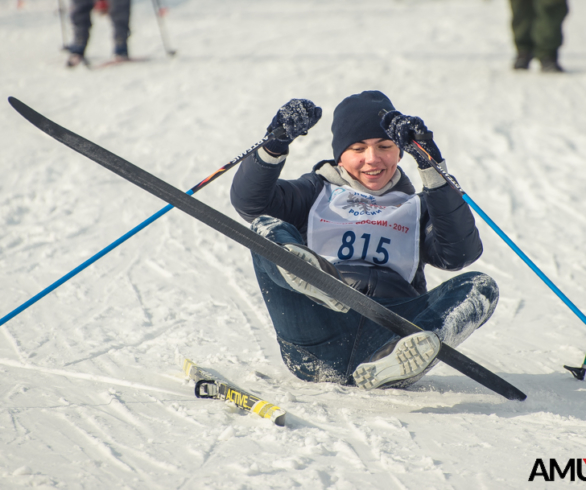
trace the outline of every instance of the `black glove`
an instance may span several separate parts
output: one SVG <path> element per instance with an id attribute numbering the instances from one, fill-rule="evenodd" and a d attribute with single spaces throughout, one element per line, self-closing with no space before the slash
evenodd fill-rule
<path id="1" fill-rule="evenodd" d="M 279 127 L 285 128 L 285 136 L 271 141 L 264 146 L 269 152 L 276 155 L 280 155 L 288 153 L 288 146 L 297 136 L 307 134 L 307 131 L 317 123 L 321 117 L 322 113 L 322 109 L 309 100 L 303 99 L 293 99 L 280 108 L 267 129 L 267 134 Z"/>
<path id="2" fill-rule="evenodd" d="M 402 114 L 398 111 L 391 111 L 386 113 L 380 123 L 382 128 L 388 136 L 400 149 L 405 151 L 414 157 L 420 169 L 431 168 L 428 157 L 420 154 L 414 141 L 415 139 L 431 157 L 439 164 L 443 159 L 439 149 L 433 140 L 433 133 L 427 129 L 423 121 L 419 117 L 407 116 Z"/>

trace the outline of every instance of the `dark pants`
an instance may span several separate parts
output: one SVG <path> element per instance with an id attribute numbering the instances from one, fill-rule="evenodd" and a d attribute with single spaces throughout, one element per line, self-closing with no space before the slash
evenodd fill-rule
<path id="1" fill-rule="evenodd" d="M 557 59 L 557 52 L 563 41 L 562 30 L 562 23 L 568 12 L 567 0 L 510 0 L 513 15 L 512 20 L 512 26 L 515 44 L 519 53 L 530 53 L 540 60 L 549 59 Z"/>
<path id="2" fill-rule="evenodd" d="M 72 52 L 78 52 L 78 54 L 83 54 L 87 45 L 89 38 L 92 24 L 91 19 L 91 12 L 93 8 L 95 0 L 72 0 L 70 18 L 73 26 L 74 36 L 73 46 Z M 126 44 L 130 32 L 129 27 L 131 0 L 108 0 L 109 6 L 109 13 L 113 25 L 115 49 L 116 54 L 122 54 L 121 50 L 126 50 Z"/>
<path id="3" fill-rule="evenodd" d="M 351 375 L 360 363 L 367 362 L 387 344 L 396 341 L 399 337 L 392 332 L 352 310 L 347 313 L 339 313 L 317 304 L 306 296 L 291 289 L 273 263 L 253 253 L 253 262 L 259 285 L 274 326 L 284 362 L 292 373 L 302 380 L 319 382 L 324 381 L 353 384 Z M 490 318 L 498 301 L 498 287 L 490 277 L 478 272 L 469 272 L 453 278 L 427 293 L 415 298 L 390 299 L 386 298 L 372 298 L 381 304 L 425 330 L 434 331 L 441 340 L 455 348 Z M 302 238 L 295 226 L 264 215 L 253 222 L 252 230 L 278 243 L 304 243 Z M 415 382 L 433 366 L 420 375 L 402 382 L 399 387 L 404 387 Z"/>

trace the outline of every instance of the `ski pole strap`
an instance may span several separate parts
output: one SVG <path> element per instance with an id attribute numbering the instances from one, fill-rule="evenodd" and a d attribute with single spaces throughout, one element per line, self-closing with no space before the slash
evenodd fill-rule
<path id="1" fill-rule="evenodd" d="M 413 136 L 413 140 L 420 141 L 428 140 L 432 140 L 433 138 L 433 133 L 432 131 L 428 131 L 424 133 L 414 133 Z"/>

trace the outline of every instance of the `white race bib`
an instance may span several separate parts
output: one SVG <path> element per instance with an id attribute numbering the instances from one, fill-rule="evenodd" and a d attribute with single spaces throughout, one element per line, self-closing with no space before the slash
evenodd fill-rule
<path id="1" fill-rule="evenodd" d="M 336 186 L 327 182 L 310 210 L 308 221 L 308 246 L 333 264 L 350 264 L 387 267 L 397 272 L 409 283 L 413 280 L 419 261 L 420 211 L 421 205 L 419 196 L 406 194 L 401 192 L 391 192 L 379 197 L 357 191 L 348 186 Z"/>

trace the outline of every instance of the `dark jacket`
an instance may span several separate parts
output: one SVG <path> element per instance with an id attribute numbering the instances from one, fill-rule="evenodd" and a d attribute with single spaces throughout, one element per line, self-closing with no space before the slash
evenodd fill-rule
<path id="1" fill-rule="evenodd" d="M 479 258 L 482 252 L 482 244 L 470 209 L 461 196 L 446 184 L 433 190 L 425 189 L 421 192 L 420 241 L 420 261 L 413 282 L 409 283 L 389 267 L 336 265 L 345 281 L 353 287 L 369 296 L 375 297 L 398 298 L 416 297 L 427 291 L 423 265 L 428 264 L 443 270 L 456 271 L 469 265 Z M 231 202 L 242 218 L 249 222 L 262 215 L 268 215 L 293 224 L 306 238 L 309 211 L 324 186 L 325 178 L 315 172 L 324 165 L 335 165 L 333 160 L 320 162 L 308 173 L 295 180 L 281 180 L 279 176 L 285 162 L 275 165 L 264 163 L 256 152 L 243 161 L 234 178 L 231 190 Z M 412 195 L 416 192 L 408 177 L 401 169 L 401 179 L 389 192 L 399 191 Z"/>

